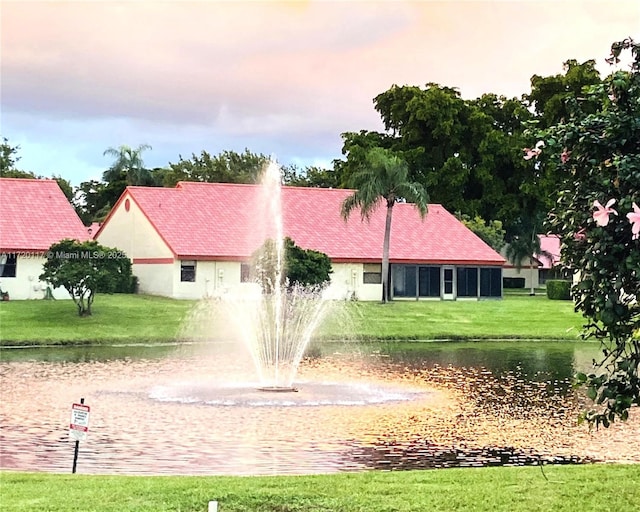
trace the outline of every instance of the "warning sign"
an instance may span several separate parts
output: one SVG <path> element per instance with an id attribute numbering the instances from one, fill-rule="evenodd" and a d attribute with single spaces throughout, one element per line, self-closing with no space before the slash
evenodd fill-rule
<path id="1" fill-rule="evenodd" d="M 86 440 L 88 431 L 90 407 L 88 405 L 75 403 L 72 406 L 70 427 L 69 434 L 71 438 L 77 441 Z"/>

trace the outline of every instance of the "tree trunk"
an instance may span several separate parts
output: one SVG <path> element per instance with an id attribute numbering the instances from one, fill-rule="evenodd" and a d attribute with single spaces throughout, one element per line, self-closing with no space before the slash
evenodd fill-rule
<path id="1" fill-rule="evenodd" d="M 389 281 L 389 261 L 390 239 L 393 203 L 387 206 L 384 239 L 383 246 L 382 269 L 382 302 L 385 303 L 390 300 L 390 295 L 388 287 Z"/>
<path id="2" fill-rule="evenodd" d="M 534 259 L 530 258 L 530 271 L 531 277 L 530 296 L 534 296 L 535 295 L 534 278 L 534 265 L 533 260 Z"/>

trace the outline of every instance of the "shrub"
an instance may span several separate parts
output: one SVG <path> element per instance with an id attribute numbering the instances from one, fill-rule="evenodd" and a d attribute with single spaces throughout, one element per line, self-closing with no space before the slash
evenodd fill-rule
<path id="1" fill-rule="evenodd" d="M 571 300 L 571 281 L 565 280 L 548 280 L 546 283 L 547 297 L 551 300 Z"/>

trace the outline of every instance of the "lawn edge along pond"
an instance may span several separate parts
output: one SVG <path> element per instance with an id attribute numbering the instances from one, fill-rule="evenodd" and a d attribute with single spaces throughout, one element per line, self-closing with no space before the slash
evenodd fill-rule
<path id="1" fill-rule="evenodd" d="M 555 511 L 636 510 L 640 505 L 640 465 L 594 464 L 577 466 L 502 467 L 386 472 L 381 471 L 322 475 L 243 477 L 158 477 L 67 475 L 34 473 L 0 472 L 1 492 L 0 509 L 21 512 L 40 510 L 59 512 L 75 510 L 109 512 L 206 511 L 210 501 L 218 501 L 220 512 L 251 511 L 273 512 L 292 511 L 332 511 L 353 512 L 367 510 L 407 512 L 465 510 L 482 511 Z"/>
<path id="2" fill-rule="evenodd" d="M 333 316 L 316 333 L 316 340 L 342 340 L 346 336 L 353 341 L 380 340 L 556 340 L 579 341 L 584 320 L 575 310 L 571 301 L 553 301 L 542 295 L 533 296 L 507 295 L 501 300 L 465 301 L 396 301 L 386 304 L 375 302 L 346 302 L 339 307 L 345 314 Z M 184 340 L 183 328 L 198 302 L 143 295 L 96 295 L 92 317 L 79 317 L 71 300 L 33 300 L 0 302 L 0 346 L 73 345 L 126 343 L 134 344 L 179 342 Z"/>

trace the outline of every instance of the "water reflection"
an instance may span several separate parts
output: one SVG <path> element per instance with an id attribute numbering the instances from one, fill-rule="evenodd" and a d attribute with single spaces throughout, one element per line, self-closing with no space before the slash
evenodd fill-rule
<path id="1" fill-rule="evenodd" d="M 357 470 L 366 468 L 387 469 L 599 461 L 640 461 L 640 420 L 635 410 L 630 421 L 596 433 L 576 424 L 576 415 L 586 400 L 570 386 L 571 375 L 598 355 L 597 345 L 558 343 L 471 343 L 449 344 L 390 343 L 357 345 L 329 344 L 313 347 L 299 370 L 298 393 L 267 397 L 253 390 L 249 363 L 222 345 L 203 350 L 202 346 L 107 347 L 2 351 L 0 366 L 1 403 L 0 468 L 70 472 L 74 447 L 67 434 L 71 404 L 83 396 L 92 409 L 89 439 L 80 446 L 79 473 L 158 474 L 292 474 Z"/>

